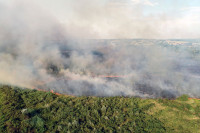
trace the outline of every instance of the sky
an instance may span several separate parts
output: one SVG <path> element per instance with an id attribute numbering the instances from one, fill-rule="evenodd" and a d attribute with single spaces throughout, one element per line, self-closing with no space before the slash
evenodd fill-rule
<path id="1" fill-rule="evenodd" d="M 32 1 L 18 0 L 0 0 L 0 5 L 6 5 L 12 8 L 23 8 L 19 5 L 22 5 L 29 9 L 30 12 L 38 12 L 33 9 L 32 11 L 32 7 L 40 8 L 42 12 L 46 12 L 46 14 L 53 17 L 61 23 L 71 36 L 75 36 L 81 38 L 136 38 L 159 39 L 170 39 L 177 38 L 181 39 L 196 38 L 200 38 L 200 0 L 36 0 Z M 2 12 L 4 10 L 0 10 Z"/>

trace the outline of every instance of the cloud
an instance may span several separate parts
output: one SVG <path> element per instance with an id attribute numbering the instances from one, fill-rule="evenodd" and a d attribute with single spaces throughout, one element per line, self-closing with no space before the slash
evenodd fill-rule
<path id="1" fill-rule="evenodd" d="M 134 3 L 132 4 L 138 4 L 150 6 L 155 6 L 159 4 L 156 2 L 152 2 L 149 0 L 130 0 Z"/>
<path id="2" fill-rule="evenodd" d="M 164 3 L 160 2 L 159 5 L 154 1 L 146 0 L 81 0 L 63 0 L 53 1 L 45 0 L 41 1 L 39 0 L 35 0 L 33 4 L 24 4 L 24 6 L 28 6 L 30 9 L 33 8 L 33 5 L 37 5 L 40 9 L 46 12 L 50 16 L 61 23 L 63 30 L 69 29 L 65 31 L 72 37 L 85 38 L 96 38 L 100 39 L 111 38 L 153 38 L 157 39 L 168 38 L 199 38 L 200 32 L 197 27 L 200 26 L 198 22 L 199 18 L 198 7 L 193 7 L 195 8 L 185 10 L 181 10 L 177 9 L 172 12 L 164 12 L 160 9 L 159 11 L 146 13 L 148 11 L 155 8 L 151 6 L 156 6 L 156 9 Z M 4 2 L 1 0 L 1 2 L 10 6 L 15 6 L 16 1 L 12 0 Z"/>
<path id="3" fill-rule="evenodd" d="M 188 20 L 199 21 L 200 19 L 200 7 L 189 7 L 185 8 L 182 8 L 181 10 L 184 15 L 184 16 L 188 18 Z"/>
<path id="4" fill-rule="evenodd" d="M 127 5 L 136 6 L 136 5 L 139 6 L 137 5 L 146 6 L 153 6 L 151 7 L 158 5 L 158 2 L 152 2 L 149 0 L 110 0 L 109 2 L 116 5 L 127 6 Z"/>

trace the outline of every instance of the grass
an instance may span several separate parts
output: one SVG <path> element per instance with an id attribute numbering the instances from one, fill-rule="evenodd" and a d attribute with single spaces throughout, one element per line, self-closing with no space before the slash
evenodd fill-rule
<path id="1" fill-rule="evenodd" d="M 175 100 L 159 99 L 143 99 L 131 97 L 92 97 L 75 97 L 62 95 L 58 96 L 49 92 L 45 92 L 27 89 L 22 89 L 15 87 L 2 85 L 0 88 L 0 132 L 65 132 L 63 133 L 70 132 L 134 132 L 138 133 L 145 132 L 145 133 L 152 132 L 160 133 L 165 132 L 196 133 L 200 132 L 200 100 L 195 99 L 188 100 L 188 96 L 184 95 Z"/>

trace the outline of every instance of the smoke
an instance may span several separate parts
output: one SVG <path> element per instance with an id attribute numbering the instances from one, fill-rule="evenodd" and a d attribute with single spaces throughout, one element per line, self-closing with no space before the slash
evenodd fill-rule
<path id="1" fill-rule="evenodd" d="M 199 70 L 200 63 L 198 58 L 192 57 L 191 53 L 184 50 L 178 52 L 173 49 L 164 47 L 167 41 L 163 40 L 133 40 L 129 39 L 107 40 L 99 39 L 95 40 L 82 38 L 102 38 L 106 35 L 115 38 L 127 38 L 128 33 L 146 37 L 152 37 L 159 32 L 154 30 L 155 24 L 140 22 L 134 22 L 132 17 L 129 16 L 131 9 L 121 10 L 125 7 L 116 8 L 112 2 L 84 0 L 77 2 L 68 2 L 66 18 L 68 19 L 65 24 L 61 23 L 54 15 L 36 4 L 22 1 L 16 2 L 12 2 L 12 4 L 0 3 L 0 83 L 9 84 L 31 88 L 51 89 L 57 92 L 71 95 L 108 96 L 128 96 L 155 97 L 174 98 L 182 94 L 187 94 L 194 97 L 200 97 L 200 74 Z M 136 9 L 135 15 L 139 19 L 140 9 Z M 133 33 L 129 29 L 136 29 Z M 119 15 L 120 19 L 116 22 Z M 105 9 L 104 12 L 101 8 Z"/>

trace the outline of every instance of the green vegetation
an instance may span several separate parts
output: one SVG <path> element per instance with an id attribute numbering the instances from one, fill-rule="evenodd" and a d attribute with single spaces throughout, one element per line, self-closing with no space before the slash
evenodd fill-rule
<path id="1" fill-rule="evenodd" d="M 200 131 L 200 101 L 196 100 L 188 100 L 187 95 L 182 96 L 176 100 L 158 99 L 145 99 L 121 97 L 107 97 L 103 98 L 97 97 L 80 97 L 66 96 L 64 95 L 58 96 L 49 92 L 44 92 L 26 89 L 20 89 L 16 87 L 6 86 L 0 86 L 0 132 L 65 132 L 134 132 L 138 133 L 143 132 L 159 133 L 166 132 L 191 132 L 191 133 Z"/>

